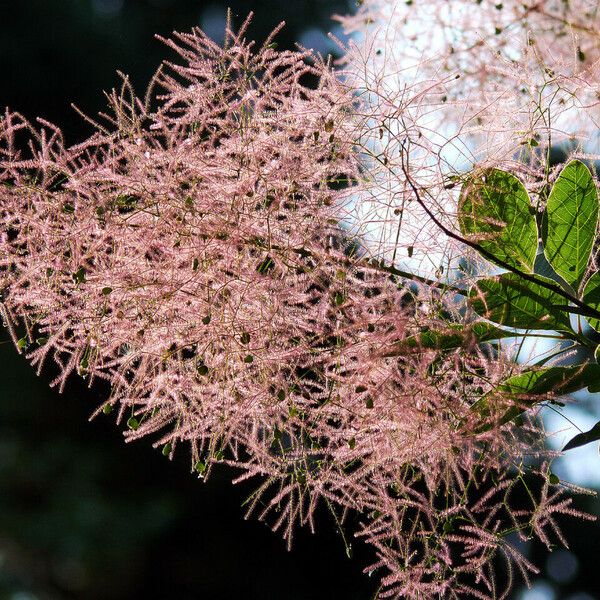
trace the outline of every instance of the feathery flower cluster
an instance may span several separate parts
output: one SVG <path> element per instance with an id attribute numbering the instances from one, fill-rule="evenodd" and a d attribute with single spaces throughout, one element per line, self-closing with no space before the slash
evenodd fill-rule
<path id="1" fill-rule="evenodd" d="M 197 30 L 165 40 L 184 64 L 166 63 L 157 73 L 144 101 L 136 97 L 125 77 L 121 90 L 108 96 L 113 110 L 92 138 L 66 149 L 59 129 L 43 121 L 39 131 L 18 114 L 7 112 L 0 123 L 0 280 L 3 314 L 16 344 L 40 370 L 52 358 L 59 371 L 53 383 L 61 389 L 72 374 L 109 383 L 110 395 L 101 411 L 117 407 L 120 420 L 127 420 L 129 440 L 149 435 L 170 455 L 182 441 L 190 444 L 194 469 L 203 476 L 219 461 L 241 469 L 240 479 L 261 478 L 249 510 L 269 518 L 291 543 L 295 524 L 313 524 L 315 508 L 323 501 L 337 516 L 356 509 L 362 516 L 360 535 L 378 554 L 372 569 L 382 569 L 382 597 L 495 597 L 500 595 L 491 560 L 500 552 L 526 575 L 535 568 L 505 541 L 506 532 L 533 533 L 550 543 L 556 513 L 578 514 L 562 496 L 564 488 L 550 484 L 549 468 L 526 466 L 525 457 L 542 453 L 536 428 L 481 427 L 481 416 L 471 410 L 472 404 L 516 368 L 490 349 L 468 344 L 443 354 L 410 341 L 425 325 L 444 332 L 456 314 L 454 299 L 441 288 L 408 284 L 382 262 L 370 260 L 360 238 L 355 237 L 355 189 L 363 174 L 356 153 L 355 97 L 322 62 L 305 52 L 275 51 L 271 36 L 258 50 L 244 38 L 248 20 L 236 34 L 229 28 L 222 48 Z M 319 82 L 313 89 L 304 83 L 310 78 Z"/>

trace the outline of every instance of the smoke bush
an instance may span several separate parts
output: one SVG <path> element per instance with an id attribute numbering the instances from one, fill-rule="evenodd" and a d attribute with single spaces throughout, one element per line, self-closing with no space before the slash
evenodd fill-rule
<path id="1" fill-rule="evenodd" d="M 498 384 L 520 370 L 497 347 L 468 336 L 444 351 L 420 337 L 424 330 L 452 336 L 456 325 L 472 319 L 445 278 L 409 281 L 397 267 L 401 247 L 433 258 L 464 257 L 469 250 L 455 239 L 440 243 L 437 221 L 455 230 L 457 159 L 513 166 L 536 183 L 542 155 L 522 140 L 540 140 L 551 128 L 543 119 L 545 98 L 532 103 L 540 89 L 552 90 L 552 102 L 576 104 L 594 93 L 595 80 L 585 77 L 596 51 L 594 30 L 583 29 L 575 60 L 567 53 L 551 76 L 542 64 L 556 53 L 553 34 L 534 19 L 565 28 L 564 21 L 539 3 L 522 14 L 521 9 L 476 7 L 501 33 L 479 44 L 479 26 L 463 2 L 402 7 L 382 2 L 364 2 L 357 16 L 344 20 L 348 30 L 368 26 L 361 46 L 351 48 L 341 80 L 325 62 L 305 51 L 276 51 L 272 36 L 259 47 L 245 38 L 248 19 L 237 33 L 228 28 L 223 48 L 197 30 L 164 41 L 181 60 L 159 68 L 144 99 L 137 98 L 125 76 L 120 90 L 109 94 L 110 111 L 90 139 L 67 149 L 58 128 L 42 120 L 36 127 L 17 113 L 6 112 L 0 124 L 1 307 L 15 343 L 40 371 L 50 359 L 58 369 L 53 383 L 62 390 L 71 375 L 107 382 L 110 392 L 102 411 L 116 407 L 119 421 L 127 420 L 129 440 L 148 435 L 168 454 L 187 442 L 195 471 L 205 477 L 217 462 L 239 468 L 239 479 L 260 479 L 248 511 L 271 521 L 290 543 L 296 524 L 314 526 L 315 507 L 324 502 L 339 519 L 352 509 L 362 515 L 358 535 L 374 548 L 383 597 L 500 597 L 505 586 L 494 577 L 493 558 L 500 553 L 507 559 L 510 586 L 514 564 L 524 576 L 536 569 L 506 539 L 507 534 L 536 535 L 550 547 L 557 534 L 556 513 L 579 515 L 552 476 L 534 417 L 521 427 L 500 418 L 513 399 Z M 430 12 L 459 36 L 451 45 L 429 49 L 396 40 L 416 38 Z M 482 398 L 494 398 L 486 417 L 471 408 Z M 533 25 L 545 34 L 533 45 L 527 32 Z M 412 11 L 420 11 L 413 31 L 405 32 Z M 538 80 L 523 92 L 518 86 L 534 73 Z M 376 24 L 391 17 L 389 30 Z"/>
<path id="2" fill-rule="evenodd" d="M 371 182 L 357 202 L 362 227 L 380 256 L 403 260 L 428 273 L 450 268 L 465 255 L 464 246 L 440 235 L 439 227 L 416 201 L 411 183 L 418 187 L 430 210 L 447 228 L 456 229 L 456 209 L 460 184 L 474 166 L 502 168 L 518 174 L 537 192 L 548 184 L 548 151 L 561 146 L 577 157 L 594 160 L 598 151 L 599 94 L 600 88 L 598 7 L 595 0 L 523 2 L 497 2 L 466 0 L 402 2 L 387 0 L 364 0 L 355 15 L 339 18 L 348 33 L 357 34 L 346 53 L 344 77 L 365 99 L 355 117 L 361 125 L 361 139 Z"/>

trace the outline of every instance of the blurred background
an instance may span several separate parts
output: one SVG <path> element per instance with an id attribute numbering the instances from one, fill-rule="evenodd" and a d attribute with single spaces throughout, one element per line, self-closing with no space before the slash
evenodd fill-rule
<path id="1" fill-rule="evenodd" d="M 205 485 L 190 473 L 185 451 L 171 463 L 146 441 L 126 445 L 110 417 L 101 416 L 89 424 L 88 417 L 101 401 L 97 393 L 74 379 L 61 396 L 48 388 L 48 377 L 38 377 L 7 340 L 7 335 L 0 332 L 0 600 L 168 600 L 255 600 L 371 599 L 376 589 L 376 581 L 361 573 L 370 556 L 358 543 L 350 560 L 332 520 L 323 513 L 316 536 L 299 530 L 293 550 L 287 553 L 284 542 L 264 524 L 243 518 L 242 504 L 252 491 L 252 486 L 231 486 L 232 473 L 222 468 Z M 355 9 L 355 0 L 231 0 L 227 2 L 191 0 L 0 0 L 0 108 L 7 106 L 31 118 L 40 116 L 61 126 L 71 144 L 92 132 L 69 105 L 73 102 L 91 116 L 106 108 L 102 92 L 118 84 L 117 69 L 129 74 L 139 95 L 161 60 L 170 55 L 152 35 L 200 26 L 217 41 L 222 39 L 227 5 L 238 25 L 251 9 L 255 14 L 250 34 L 260 41 L 283 19 L 288 24 L 278 38 L 279 47 L 292 47 L 295 41 L 324 53 L 337 51 L 327 32 L 342 36 L 330 15 Z M 558 550 L 549 556 L 536 545 L 523 548 L 543 572 L 530 591 L 518 586 L 510 598 L 522 600 L 600 600 L 600 525 L 565 520 L 563 530 L 572 550 Z M 596 446 L 575 451 L 555 469 L 559 475 L 600 488 L 600 460 Z M 598 401 L 584 397 L 583 428 L 591 421 Z M 600 499 L 579 500 L 577 506 L 599 514 Z"/>

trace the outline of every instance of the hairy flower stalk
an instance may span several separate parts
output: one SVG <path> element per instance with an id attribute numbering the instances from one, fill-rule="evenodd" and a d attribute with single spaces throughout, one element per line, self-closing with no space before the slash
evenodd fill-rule
<path id="1" fill-rule="evenodd" d="M 401 165 L 428 195 L 446 188 L 447 170 L 432 162 L 430 141 L 419 148 L 416 111 L 428 106 L 427 86 L 412 81 L 414 104 L 397 105 L 391 97 L 385 118 L 413 128 L 409 138 L 390 128 L 381 135 L 369 102 L 357 101 L 350 77 L 342 84 L 328 66 L 307 52 L 275 51 L 272 36 L 260 47 L 245 39 L 248 19 L 237 33 L 228 28 L 223 48 L 197 30 L 165 40 L 182 62 L 163 64 L 143 101 L 135 95 L 125 77 L 120 91 L 109 94 L 111 110 L 90 140 L 65 148 L 59 129 L 43 121 L 38 128 L 8 110 L 0 123 L 0 279 L 3 314 L 15 343 L 39 370 L 53 360 L 54 384 L 62 390 L 71 374 L 106 382 L 111 390 L 102 410 L 118 409 L 118 419 L 128 421 L 128 440 L 148 435 L 170 455 L 181 442 L 190 444 L 194 469 L 204 477 L 217 462 L 240 469 L 238 480 L 258 477 L 258 489 L 249 501 L 249 512 L 270 520 L 291 544 L 296 524 L 314 526 L 315 507 L 324 502 L 338 518 L 353 509 L 362 515 L 359 536 L 374 548 L 383 597 L 429 598 L 500 597 L 504 586 L 494 575 L 493 556 L 501 554 L 525 576 L 535 568 L 506 541 L 510 532 L 525 538 L 533 533 L 550 545 L 558 532 L 554 514 L 579 514 L 552 479 L 547 465 L 530 460 L 548 456 L 533 420 L 521 428 L 502 420 L 514 400 L 497 385 L 519 369 L 494 346 L 466 337 L 446 350 L 419 337 L 424 330 L 451 337 L 463 314 L 455 291 L 442 281 L 406 281 L 387 259 L 396 257 L 371 246 L 373 228 L 366 209 L 385 194 L 402 205 L 388 204 L 378 226 L 384 229 L 409 206 L 411 189 L 398 170 L 399 149 L 418 159 Z M 419 208 L 410 229 L 412 247 L 437 251 Z M 384 168 L 372 178 L 384 186 L 373 193 L 357 144 Z M 364 142 L 373 132 L 389 149 L 375 157 L 376 142 Z M 446 221 L 445 198 L 435 207 Z M 385 84 L 379 81 L 378 98 L 385 98 Z M 485 412 L 472 408 L 488 398 Z M 398 235 L 393 249 L 407 240 Z"/>

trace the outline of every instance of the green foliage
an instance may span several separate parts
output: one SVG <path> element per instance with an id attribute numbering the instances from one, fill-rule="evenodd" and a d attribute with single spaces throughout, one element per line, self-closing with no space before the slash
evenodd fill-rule
<path id="1" fill-rule="evenodd" d="M 559 366 L 536 370 L 525 371 L 507 380 L 500 385 L 500 389 L 515 395 L 532 394 L 543 394 L 554 393 L 563 395 L 571 393 L 589 386 L 591 388 L 600 378 L 600 365 L 591 363 L 578 366 Z"/>
<path id="2" fill-rule="evenodd" d="M 129 418 L 127 422 L 127 426 L 132 430 L 134 430 L 134 431 L 138 429 L 140 424 L 137 418 L 133 416 Z"/>
<path id="3" fill-rule="evenodd" d="M 483 174 L 472 178 L 466 182 L 463 188 L 459 205 L 459 223 L 462 234 L 469 239 L 477 242 L 486 253 L 486 258 L 503 265 L 507 264 L 532 273 L 537 249 L 538 230 L 528 193 L 520 180 L 510 173 L 496 169 L 490 169 Z"/>
<path id="4" fill-rule="evenodd" d="M 209 371 L 209 367 L 205 364 L 203 360 L 199 360 L 196 365 L 197 371 L 200 376 L 204 376 L 208 375 Z"/>
<path id="5" fill-rule="evenodd" d="M 531 240 L 529 235 L 515 234 L 513 224 L 523 223 L 527 231 L 532 231 L 528 221 L 534 211 L 528 200 L 525 206 L 522 185 L 516 185 L 512 174 L 496 170 L 486 177 L 475 178 L 464 185 L 459 211 L 459 223 L 464 235 L 485 231 L 486 226 L 491 232 L 490 215 L 508 215 L 513 217 L 503 228 L 497 229 L 495 239 L 479 241 L 477 245 L 484 258 L 490 258 L 489 254 L 496 252 L 497 263 L 504 262 L 511 272 L 481 280 L 468 292 L 470 305 L 476 313 L 498 325 L 529 330 L 554 330 L 564 332 L 566 338 L 591 346 L 593 342 L 572 329 L 570 314 L 586 315 L 594 328 L 600 326 L 600 282 L 598 274 L 594 273 L 589 279 L 581 296 L 573 290 L 579 290 L 589 267 L 591 252 L 595 239 L 598 216 L 598 199 L 594 181 L 588 168 L 579 161 L 571 161 L 560 173 L 550 193 L 545 214 L 544 254 L 550 264 L 524 258 L 531 248 L 527 245 Z M 521 267 L 517 260 L 507 261 L 506 256 L 520 257 Z M 504 189 L 506 198 L 501 197 Z"/>
<path id="6" fill-rule="evenodd" d="M 564 311 L 558 310 L 554 307 L 562 304 L 564 300 L 560 295 L 536 283 L 532 283 L 513 273 L 506 273 L 501 275 L 481 280 L 469 292 L 469 302 L 472 308 L 480 315 L 497 324 L 520 329 L 571 330 L 569 315 Z M 552 284 L 551 280 L 539 276 L 539 280 Z"/>
<path id="7" fill-rule="evenodd" d="M 511 328 L 514 336 L 537 336 L 548 330 L 559 332 L 557 338 L 572 341 L 557 352 L 556 356 L 582 346 L 594 351 L 595 362 L 587 360 L 582 364 L 542 368 L 541 363 L 504 381 L 471 406 L 484 419 L 497 416 L 492 409 L 499 397 L 512 399 L 513 403 L 498 417 L 501 423 L 509 422 L 536 403 L 586 388 L 591 392 L 600 391 L 600 347 L 593 336 L 587 336 L 580 322 L 583 316 L 596 331 L 600 331 L 600 271 L 588 276 L 592 251 L 597 242 L 596 236 L 599 207 L 596 185 L 588 166 L 574 159 L 563 168 L 550 192 L 543 217 L 543 252 L 546 260 L 536 260 L 538 245 L 536 212 L 522 183 L 512 174 L 495 169 L 473 177 L 463 186 L 459 207 L 458 222 L 462 233 L 486 259 L 505 268 L 508 272 L 479 280 L 468 292 L 468 303 L 475 313 L 490 322 L 476 339 L 477 343 L 506 337 L 506 328 Z M 403 343 L 444 349 L 464 344 L 466 328 L 448 333 L 423 332 L 419 338 L 409 339 Z M 575 437 L 564 449 L 575 447 L 600 438 L 600 423 L 597 428 Z M 478 321 L 467 328 L 472 332 L 476 325 L 486 323 Z M 523 334 L 513 330 L 527 330 Z"/>
<path id="8" fill-rule="evenodd" d="M 549 394 L 564 395 L 589 387 L 590 391 L 594 391 L 600 380 L 600 365 L 591 363 L 578 366 L 566 367 L 560 366 L 541 369 L 535 368 L 525 371 L 507 379 L 498 386 L 494 391 L 487 394 L 475 403 L 472 408 L 480 413 L 484 417 L 490 416 L 491 412 L 490 401 L 494 399 L 494 394 L 499 393 L 514 400 L 514 405 L 509 408 L 500 419 L 501 423 L 509 422 L 522 413 L 530 407 L 547 398 Z"/>
<path id="9" fill-rule="evenodd" d="M 75 283 L 77 284 L 84 283 L 86 280 L 86 273 L 84 267 L 80 267 L 77 271 L 72 274 L 72 278 Z"/>
<path id="10" fill-rule="evenodd" d="M 586 165 L 577 160 L 573 160 L 562 170 L 553 187 L 547 202 L 544 244 L 544 253 L 554 269 L 574 290 L 578 290 L 586 272 L 596 234 L 598 218 L 598 194 L 591 174 Z"/>

